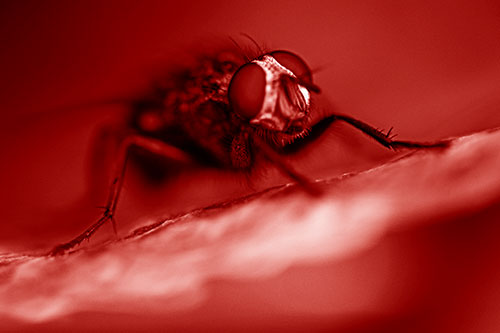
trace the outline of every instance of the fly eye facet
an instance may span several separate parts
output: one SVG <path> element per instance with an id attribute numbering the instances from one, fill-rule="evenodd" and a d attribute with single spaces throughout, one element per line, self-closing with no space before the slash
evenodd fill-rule
<path id="1" fill-rule="evenodd" d="M 303 59 L 297 55 L 293 53 L 288 51 L 279 50 L 269 53 L 274 59 L 284 67 L 291 71 L 298 79 L 301 85 L 314 92 L 319 93 L 320 89 L 313 83 L 312 74 L 310 69 Z"/>
<path id="2" fill-rule="evenodd" d="M 265 98 L 266 80 L 266 76 L 262 68 L 255 64 L 249 63 L 250 64 L 243 65 L 232 77 L 228 90 L 228 96 L 231 107 L 239 116 L 245 119 L 251 119 L 257 115 L 261 109 Z"/>

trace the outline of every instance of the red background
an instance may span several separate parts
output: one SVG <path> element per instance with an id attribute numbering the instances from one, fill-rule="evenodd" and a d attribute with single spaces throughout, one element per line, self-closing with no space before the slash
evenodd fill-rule
<path id="1" fill-rule="evenodd" d="M 0 169 L 1 196 L 0 247 L 2 251 L 44 248 L 86 226 L 89 215 L 81 201 L 86 189 L 85 173 L 89 142 L 97 125 L 113 117 L 116 108 L 102 107 L 55 111 L 58 107 L 115 96 L 130 96 L 147 85 L 156 68 L 166 63 L 182 63 L 185 54 L 204 51 L 216 41 L 245 32 L 270 49 L 287 49 L 298 53 L 314 68 L 319 68 L 315 80 L 337 111 L 355 116 L 381 128 L 394 126 L 401 139 L 429 140 L 466 134 L 500 125 L 500 3 L 496 1 L 451 1 L 250 1 L 167 2 L 163 1 L 39 1 L 1 2 L 0 7 L 0 110 L 1 114 Z M 351 163 L 344 163 L 340 172 L 350 170 Z M 68 215 L 68 209 L 79 216 Z"/>

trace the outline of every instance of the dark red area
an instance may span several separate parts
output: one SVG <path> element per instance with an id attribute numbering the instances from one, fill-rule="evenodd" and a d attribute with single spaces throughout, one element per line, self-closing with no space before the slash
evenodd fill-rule
<path id="1" fill-rule="evenodd" d="M 135 96 L 145 89 L 153 79 L 175 64 L 189 64 L 191 53 L 210 51 L 229 36 L 240 40 L 240 32 L 247 33 L 268 49 L 285 49 L 297 53 L 311 66 L 315 82 L 337 112 L 352 115 L 384 129 L 393 126 L 401 139 L 430 140 L 462 135 L 500 126 L 500 6 L 498 1 L 450 1 L 435 1 L 299 2 L 258 2 L 72 1 L 13 1 L 0 3 L 0 120 L 0 252 L 46 249 L 85 228 L 100 213 L 92 209 L 101 199 L 86 197 L 91 143 L 98 128 L 123 115 L 124 107 L 102 105 L 85 107 L 86 103 L 113 97 Z M 298 268 L 270 280 L 245 283 L 214 281 L 211 296 L 201 308 L 179 317 L 176 323 L 166 322 L 141 314 L 135 317 L 95 313 L 79 314 L 42 324 L 33 330 L 59 328 L 101 329 L 94 321 L 117 330 L 125 321 L 133 330 L 152 329 L 164 326 L 182 327 L 194 316 L 200 326 L 217 321 L 214 327 L 247 325 L 252 328 L 252 319 L 228 319 L 231 313 L 255 312 L 267 319 L 256 326 L 294 326 L 301 329 L 361 328 L 427 329 L 460 326 L 488 328 L 493 311 L 498 308 L 498 297 L 491 296 L 498 272 L 491 254 L 499 251 L 493 236 L 497 234 L 498 206 L 493 206 L 475 215 L 437 218 L 434 225 L 408 230 L 386 236 L 376 248 L 346 263 L 357 268 L 328 267 Z M 352 318 L 309 317 L 299 318 L 281 313 L 274 318 L 267 299 L 280 300 L 283 295 L 276 295 L 276 286 L 285 285 L 284 294 L 301 289 L 301 281 L 338 274 L 338 269 L 358 269 L 365 256 L 376 255 L 378 248 L 392 246 L 414 256 L 412 269 L 405 271 L 406 256 L 398 259 L 398 268 L 422 289 L 422 294 L 412 293 L 406 309 L 383 318 L 369 314 L 353 314 Z M 241 188 L 239 180 L 221 173 L 198 171 L 193 176 L 189 171 L 181 174 L 165 188 L 152 189 L 132 175 L 124 197 L 119 219 L 122 230 L 134 227 L 140 218 L 181 212 L 250 192 L 248 188 Z M 368 168 L 391 156 L 350 131 L 340 128 L 335 141 L 338 146 L 331 148 L 332 136 L 297 157 L 298 166 L 307 174 L 325 177 Z M 404 295 L 409 285 L 394 288 Z M 105 238 L 112 229 L 108 227 L 99 237 Z M 73 109 L 60 108 L 74 105 L 84 107 Z M 325 279 L 317 283 L 339 283 Z M 21 324 L 13 321 L 11 328 Z"/>

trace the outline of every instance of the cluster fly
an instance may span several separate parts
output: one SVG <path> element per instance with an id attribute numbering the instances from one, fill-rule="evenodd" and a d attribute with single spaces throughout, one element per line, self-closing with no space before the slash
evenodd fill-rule
<path id="1" fill-rule="evenodd" d="M 236 47 L 209 57 L 202 57 L 198 65 L 180 73 L 173 73 L 164 81 L 169 83 L 158 87 L 155 92 L 130 103 L 129 134 L 122 138 L 108 194 L 108 198 L 101 217 L 75 238 L 52 249 L 51 255 L 63 254 L 88 239 L 105 223 L 110 222 L 116 230 L 114 217 L 119 199 L 130 149 L 134 147 L 165 158 L 173 162 L 203 165 L 244 172 L 251 172 L 256 156 L 260 154 L 311 195 L 321 195 L 321 191 L 306 176 L 299 173 L 286 161 L 285 156 L 306 146 L 331 124 L 335 122 L 343 122 L 359 130 L 388 149 L 417 149 L 446 147 L 446 141 L 430 143 L 395 140 L 390 130 L 386 133 L 348 115 L 330 113 L 313 122 L 315 109 L 311 101 L 322 91 L 314 82 L 311 69 L 299 55 L 287 50 L 264 51 L 256 42 L 255 56 L 251 56 L 233 41 Z"/>

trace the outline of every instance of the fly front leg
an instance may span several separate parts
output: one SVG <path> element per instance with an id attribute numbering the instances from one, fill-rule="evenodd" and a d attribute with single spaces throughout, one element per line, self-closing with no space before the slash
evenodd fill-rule
<path id="1" fill-rule="evenodd" d="M 323 192 L 316 183 L 311 182 L 308 178 L 304 176 L 299 172 L 294 169 L 290 164 L 285 161 L 285 159 L 268 144 L 261 138 L 257 135 L 253 135 L 252 139 L 258 148 L 260 153 L 262 153 L 264 157 L 274 164 L 284 175 L 293 180 L 300 186 L 309 194 L 312 196 L 320 196 Z"/>
<path id="2" fill-rule="evenodd" d="M 332 121 L 339 120 L 345 122 L 361 131 L 375 140 L 379 143 L 387 148 L 395 150 L 401 148 L 414 148 L 418 149 L 427 148 L 444 148 L 450 145 L 448 141 L 425 142 L 403 141 L 397 140 L 393 140 L 396 135 L 391 135 L 392 128 L 386 133 L 371 126 L 363 122 L 351 117 L 343 115 L 333 115 L 329 117 Z"/>
<path id="3" fill-rule="evenodd" d="M 159 156 L 162 156 L 178 163 L 192 164 L 194 161 L 191 155 L 178 148 L 159 140 L 138 135 L 129 135 L 121 143 L 112 178 L 106 203 L 102 217 L 74 239 L 66 243 L 57 246 L 49 252 L 49 255 L 57 255 L 65 253 L 81 243 L 83 241 L 90 238 L 99 228 L 107 222 L 111 221 L 115 234 L 117 233 L 116 224 L 114 218 L 125 175 L 130 148 L 135 147 L 143 149 Z"/>

